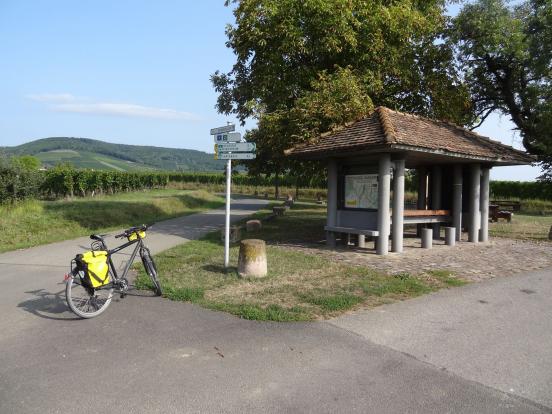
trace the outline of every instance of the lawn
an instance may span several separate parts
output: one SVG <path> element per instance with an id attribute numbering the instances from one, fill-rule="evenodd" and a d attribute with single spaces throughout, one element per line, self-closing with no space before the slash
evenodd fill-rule
<path id="1" fill-rule="evenodd" d="M 544 216 L 530 215 L 514 214 L 511 224 L 501 220 L 497 223 L 491 223 L 489 226 L 489 232 L 491 236 L 504 237 L 528 240 L 548 240 L 548 234 L 552 224 L 552 216 Z"/>
<path id="2" fill-rule="evenodd" d="M 188 301 L 212 309 L 225 311 L 247 319 L 282 321 L 312 320 L 332 317 L 354 308 L 375 306 L 392 301 L 413 297 L 445 287 L 460 285 L 466 282 L 454 277 L 450 272 L 437 270 L 430 273 L 415 275 L 405 274 L 387 275 L 366 267 L 350 266 L 334 262 L 318 255 L 309 255 L 286 246 L 287 243 L 320 241 L 325 210 L 317 205 L 297 204 L 284 216 L 265 222 L 261 231 L 246 235 L 250 238 L 260 238 L 268 241 L 267 252 L 269 268 L 268 276 L 261 279 L 243 279 L 238 276 L 234 266 L 227 274 L 223 268 L 223 247 L 218 233 L 211 234 L 203 239 L 178 246 L 156 256 L 161 281 L 166 297 L 175 300 Z M 236 267 L 239 247 L 235 244 L 230 251 L 231 264 Z M 141 270 L 136 283 L 141 288 L 149 285 L 146 275 Z M 260 212 L 258 216 L 266 216 L 267 212 Z"/>
<path id="3" fill-rule="evenodd" d="M 203 191 L 159 190 L 146 191 L 66 200 L 50 201 L 29 200 L 12 206 L 0 206 L 0 252 L 29 247 L 91 234 L 95 232 L 103 232 L 166 219 L 217 207 L 225 203 L 222 198 Z"/>

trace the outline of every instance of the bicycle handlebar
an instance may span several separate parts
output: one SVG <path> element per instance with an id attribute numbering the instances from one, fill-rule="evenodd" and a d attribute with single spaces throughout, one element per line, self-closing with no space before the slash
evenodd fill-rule
<path id="1" fill-rule="evenodd" d="M 150 225 L 142 224 L 144 225 L 132 227 L 124 231 L 123 233 L 115 235 L 114 237 L 116 238 L 120 238 L 127 237 L 133 233 L 137 231 L 145 231 L 149 228 L 153 226 L 151 225 Z"/>

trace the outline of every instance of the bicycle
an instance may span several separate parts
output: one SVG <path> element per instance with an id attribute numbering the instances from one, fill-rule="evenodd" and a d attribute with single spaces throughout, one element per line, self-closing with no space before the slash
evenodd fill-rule
<path id="1" fill-rule="evenodd" d="M 104 312 L 112 301 L 114 292 L 119 293 L 121 298 L 125 297 L 130 286 L 126 276 L 138 253 L 139 253 L 145 270 L 153 283 L 155 295 L 162 296 L 162 290 L 157 275 L 157 268 L 149 250 L 144 244 L 143 240 L 146 234 L 146 230 L 151 226 L 144 225 L 136 227 L 132 227 L 119 234 L 115 235 L 115 238 L 127 238 L 127 242 L 109 251 L 104 239 L 108 235 L 91 235 L 92 243 L 92 253 L 99 252 L 106 254 L 109 279 L 109 283 L 98 287 L 92 287 L 86 276 L 85 270 L 79 264 L 76 258 L 71 261 L 71 272 L 65 276 L 66 286 L 66 298 L 69 308 L 78 316 L 82 318 L 93 318 Z M 136 245 L 122 275 L 118 274 L 112 260 L 112 255 L 136 243 Z"/>

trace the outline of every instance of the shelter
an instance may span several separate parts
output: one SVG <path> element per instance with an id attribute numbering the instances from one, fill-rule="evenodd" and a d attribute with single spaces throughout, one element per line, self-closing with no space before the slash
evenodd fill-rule
<path id="1" fill-rule="evenodd" d="M 286 155 L 297 159 L 314 160 L 327 160 L 328 189 L 326 233 L 328 245 L 334 245 L 337 234 L 358 234 L 359 245 L 363 247 L 365 235 L 376 237 L 376 254 L 388 254 L 390 234 L 393 252 L 402 252 L 404 224 L 432 225 L 434 238 L 439 238 L 441 223 L 447 223 L 456 229 L 456 239 L 460 240 L 462 228 L 467 227 L 469 241 L 475 243 L 488 241 L 489 193 L 489 170 L 495 166 L 522 165 L 534 162 L 535 158 L 523 152 L 448 122 L 434 120 L 379 107 L 369 115 L 338 130 L 321 136 L 316 142 L 304 144 L 286 151 Z M 417 170 L 419 191 L 416 209 L 405 209 L 404 195 L 405 185 L 405 169 Z M 391 183 L 394 192 L 391 198 Z"/>

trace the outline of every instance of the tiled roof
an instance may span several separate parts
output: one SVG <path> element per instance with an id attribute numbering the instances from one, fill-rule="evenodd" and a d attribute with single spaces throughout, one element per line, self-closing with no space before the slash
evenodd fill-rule
<path id="1" fill-rule="evenodd" d="M 384 107 L 378 107 L 368 116 L 334 132 L 322 135 L 315 143 L 302 145 L 285 152 L 288 156 L 301 157 L 325 158 L 339 152 L 368 152 L 372 149 L 392 149 L 436 151 L 442 154 L 459 155 L 469 158 L 479 159 L 483 158 L 498 162 L 527 164 L 536 161 L 533 157 L 523 152 L 448 122 L 432 120 L 418 116 L 394 111 Z"/>

